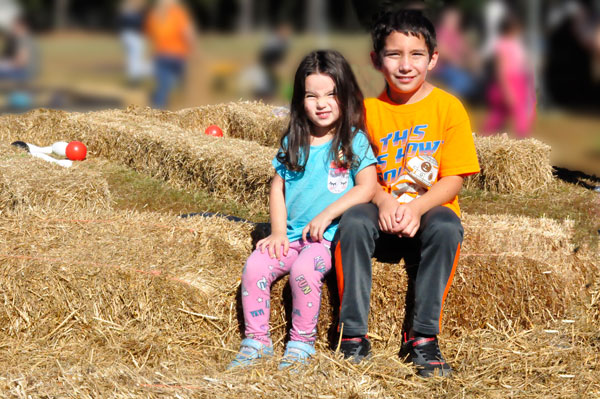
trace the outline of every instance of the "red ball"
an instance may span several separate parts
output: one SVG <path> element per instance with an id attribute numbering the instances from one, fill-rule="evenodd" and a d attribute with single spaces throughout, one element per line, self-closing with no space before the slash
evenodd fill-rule
<path id="1" fill-rule="evenodd" d="M 66 157 L 70 160 L 77 161 L 86 159 L 87 150 L 86 146 L 82 142 L 76 141 L 70 141 L 66 147 L 65 151 Z"/>
<path id="2" fill-rule="evenodd" d="M 216 125 L 209 125 L 205 130 L 205 134 L 212 136 L 219 137 L 223 137 L 223 133 L 220 127 Z"/>

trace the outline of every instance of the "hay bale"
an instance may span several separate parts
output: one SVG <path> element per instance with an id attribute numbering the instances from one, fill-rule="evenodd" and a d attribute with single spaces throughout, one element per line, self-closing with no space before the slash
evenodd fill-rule
<path id="1" fill-rule="evenodd" d="M 13 212 L 19 212 L 32 207 L 40 207 L 54 212 L 63 213 L 82 208 L 107 210 L 111 208 L 112 201 L 107 181 L 97 173 L 81 170 L 76 162 L 71 168 L 65 168 L 28 155 L 20 154 L 0 159 L 0 215 Z"/>
<path id="2" fill-rule="evenodd" d="M 173 112 L 131 107 L 125 111 L 105 111 L 82 114 L 57 111 L 37 110 L 24 115 L 0 117 L 0 140 L 10 141 L 21 140 L 37 144 L 57 141 L 82 140 L 88 147 L 90 156 L 99 156 L 118 162 L 155 177 L 166 180 L 181 188 L 206 190 L 221 198 L 237 201 L 266 212 L 269 183 L 273 173 L 270 161 L 274 154 L 279 135 L 287 120 L 276 115 L 273 108 L 260 103 L 228 103 Z M 476 137 L 476 145 L 482 173 L 466 179 L 465 188 L 476 187 L 499 193 L 519 193 L 532 192 L 544 188 L 552 178 L 551 167 L 548 161 L 549 147 L 534 139 L 517 141 L 500 136 L 496 137 Z M 211 123 L 222 124 L 227 137 L 217 138 L 207 136 L 200 132 Z"/>
<path id="3" fill-rule="evenodd" d="M 170 124 L 185 130 L 193 134 L 204 134 L 205 129 L 212 124 L 218 125 L 222 130 L 225 137 L 237 138 L 256 142 L 264 146 L 277 147 L 282 133 L 289 123 L 289 114 L 285 108 L 268 105 L 261 102 L 249 101 L 240 101 L 189 108 L 174 112 L 132 106 L 125 111 L 130 115 L 140 116 L 163 124 Z"/>
<path id="4" fill-rule="evenodd" d="M 176 113 L 179 118 L 179 126 L 185 129 L 195 130 L 203 132 L 205 128 L 212 124 L 218 125 L 223 131 L 225 136 L 256 142 L 264 146 L 277 147 L 282 133 L 285 129 L 289 121 L 287 114 L 280 112 L 281 107 L 275 107 L 259 102 L 232 102 L 224 104 L 211 105 L 183 110 Z"/>
<path id="5" fill-rule="evenodd" d="M 550 146 L 535 139 L 518 140 L 512 139 L 505 135 L 485 137 L 480 137 L 475 135 L 474 139 L 481 170 L 479 174 L 467 178 L 465 182 L 465 188 L 478 188 L 495 193 L 508 194 L 531 193 L 545 188 L 552 180 L 552 167 L 550 163 Z"/>
<path id="6" fill-rule="evenodd" d="M 562 221 L 545 218 L 533 218 L 515 215 L 478 215 L 462 214 L 462 220 L 465 230 L 465 236 L 462 249 L 463 255 L 488 257 L 493 256 L 517 257 L 534 260 L 542 264 L 546 263 L 550 271 L 567 274 L 568 270 L 566 268 L 572 258 L 575 251 L 575 246 L 572 241 L 574 234 L 574 221 L 569 219 Z"/>
<path id="7" fill-rule="evenodd" d="M 185 219 L 151 213 L 115 212 L 90 215 L 88 211 L 73 213 L 71 220 L 49 218 L 46 213 L 32 212 L 26 217 L 0 219 L 0 253 L 40 260 L 54 260 L 57 267 L 65 267 L 59 259 L 79 259 L 94 268 L 134 270 L 192 286 L 210 298 L 210 307 L 193 310 L 201 313 L 208 313 L 231 321 L 220 327 L 229 334 L 219 338 L 224 342 L 234 342 L 239 337 L 242 321 L 239 285 L 242 267 L 252 248 L 254 225 L 215 218 L 200 217 Z M 479 328 L 485 323 L 498 324 L 510 316 L 518 324 L 543 322 L 553 317 L 558 318 L 567 311 L 570 300 L 579 293 L 582 273 L 574 266 L 576 259 L 569 255 L 561 236 L 552 244 L 552 235 L 541 241 L 538 248 L 534 240 L 526 252 L 530 254 L 542 253 L 548 247 L 556 248 L 555 255 L 544 260 L 521 256 L 515 253 L 485 256 L 497 232 L 484 228 L 482 219 L 472 230 L 466 221 L 465 253 L 461 259 L 445 314 L 445 328 Z M 373 269 L 372 307 L 370 329 L 376 335 L 383 336 L 399 330 L 404 316 L 406 288 L 406 271 L 402 264 L 375 262 Z M 274 284 L 272 292 L 272 334 L 275 341 L 285 338 L 290 314 L 291 296 L 285 277 Z M 320 339 L 324 342 L 334 334 L 337 303 L 337 293 L 333 277 L 324 287 L 319 329 Z M 540 227 L 535 220 L 521 219 L 523 226 Z M 33 247 L 26 244 L 30 236 L 36 236 L 36 243 Z M 516 239 L 520 236 L 518 231 L 508 235 Z M 6 262 L 15 261 L 7 257 Z"/>
<path id="8" fill-rule="evenodd" d="M 66 113 L 60 111 L 38 110 L 23 115 L 0 117 L 0 140 L 7 142 L 20 140 L 36 144 L 75 140 L 83 141 L 88 148 L 88 157 L 103 157 L 126 165 L 136 170 L 167 181 L 178 187 L 189 189 L 202 189 L 212 193 L 219 198 L 234 200 L 263 211 L 267 209 L 269 183 L 273 173 L 270 162 L 276 150 L 253 142 L 230 138 L 217 138 L 199 134 L 193 134 L 169 122 L 159 122 L 155 119 L 122 111 L 105 111 L 86 114 Z M 164 110 L 156 118 L 167 115 Z"/>
<path id="9" fill-rule="evenodd" d="M 220 397 L 285 397 L 290 390 L 333 396 L 362 396 L 402 389 L 410 397 L 461 395 L 467 390 L 484 396 L 501 382 L 521 387 L 527 373 L 574 374 L 578 364 L 587 381 L 596 374 L 589 367 L 598 332 L 578 324 L 576 330 L 560 322 L 561 316 L 571 317 L 574 272 L 542 274 L 548 264 L 509 256 L 463 256 L 446 306 L 443 350 L 460 374 L 445 384 L 418 384 L 411 380 L 412 369 L 397 360 L 403 314 L 406 273 L 401 265 L 375 262 L 370 325 L 373 334 L 374 358 L 361 366 L 351 366 L 337 359 L 326 347 L 328 329 L 333 321 L 332 286 L 325 286 L 319 326 L 318 355 L 301 378 L 290 378 L 288 373 L 275 371 L 278 357 L 250 372 L 222 372 L 238 348 L 241 332 L 239 285 L 242 265 L 252 248 L 254 225 L 217 218 L 179 218 L 155 213 L 73 211 L 71 219 L 57 218 L 42 209 L 32 208 L 22 214 L 0 217 L 0 288 L 3 310 L 0 314 L 3 368 L 0 386 L 4 392 L 41 396 L 107 397 L 118 391 L 121 396 L 169 396 L 194 397 L 216 394 Z M 278 356 L 282 354 L 291 298 L 284 278 L 275 283 L 272 292 L 272 332 Z M 493 232 L 485 236 L 484 220 L 469 216 L 466 221 L 465 253 L 491 249 Z M 579 392 L 564 384 L 555 387 L 544 380 L 531 392 Z M 542 246 L 558 248 L 553 263 L 568 252 L 563 244 L 552 245 L 550 234 Z M 578 342 L 575 350 L 557 350 L 564 343 Z M 541 229 L 542 224 L 525 218 L 519 222 Z M 555 336 L 544 333 L 543 327 L 562 332 Z M 520 350 L 506 351 L 506 344 L 516 345 Z M 476 327 L 490 325 L 485 331 Z"/>

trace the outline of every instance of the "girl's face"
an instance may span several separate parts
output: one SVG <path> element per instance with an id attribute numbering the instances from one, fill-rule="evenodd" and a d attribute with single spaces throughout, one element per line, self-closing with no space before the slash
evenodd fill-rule
<path id="1" fill-rule="evenodd" d="M 311 74 L 305 78 L 305 85 L 304 108 L 307 116 L 313 126 L 312 134 L 319 137 L 326 135 L 333 129 L 340 116 L 340 111 L 336 96 L 336 89 L 334 81 L 330 76 L 322 74 Z"/>

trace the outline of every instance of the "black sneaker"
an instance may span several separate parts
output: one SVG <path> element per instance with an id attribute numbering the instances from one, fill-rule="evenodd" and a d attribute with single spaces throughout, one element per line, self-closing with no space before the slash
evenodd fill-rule
<path id="1" fill-rule="evenodd" d="M 412 362 L 417 368 L 418 375 L 425 377 L 441 376 L 444 377 L 450 376 L 452 369 L 450 365 L 444 359 L 439 348 L 437 337 L 417 337 L 407 340 L 405 339 L 400 351 L 400 356 L 406 360 Z"/>
<path id="2" fill-rule="evenodd" d="M 342 338 L 340 346 L 340 351 L 343 355 L 345 359 L 350 359 L 354 363 L 358 363 L 364 359 L 370 357 L 370 351 L 371 345 L 369 339 L 366 337 L 354 337 L 352 338 Z"/>

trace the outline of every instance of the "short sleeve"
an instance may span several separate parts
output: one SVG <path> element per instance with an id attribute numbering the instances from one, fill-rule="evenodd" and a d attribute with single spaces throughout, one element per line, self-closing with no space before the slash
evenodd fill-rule
<path id="1" fill-rule="evenodd" d="M 275 169 L 276 173 L 280 175 L 285 181 L 286 178 L 286 174 L 287 168 L 278 160 L 277 155 L 281 153 L 281 149 L 277 152 L 276 156 L 273 159 L 271 163 Z"/>
<path id="2" fill-rule="evenodd" d="M 440 164 L 439 177 L 461 175 L 465 176 L 478 173 L 480 170 L 471 127 L 467 112 L 459 101 L 455 100 L 451 104 L 449 112 L 450 117 L 445 131 L 443 149 Z"/>
<path id="3" fill-rule="evenodd" d="M 366 136 L 364 132 L 359 131 L 356 135 L 353 141 L 353 153 L 357 156 L 358 160 L 358 165 L 353 171 L 354 174 L 356 174 L 366 167 L 373 164 L 377 162 L 369 141 Z"/>

